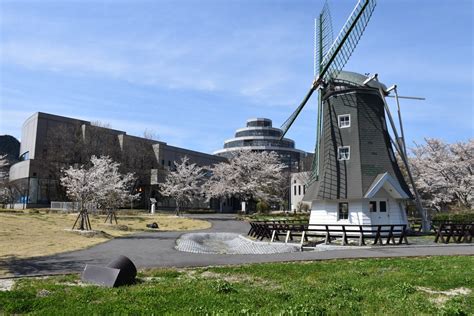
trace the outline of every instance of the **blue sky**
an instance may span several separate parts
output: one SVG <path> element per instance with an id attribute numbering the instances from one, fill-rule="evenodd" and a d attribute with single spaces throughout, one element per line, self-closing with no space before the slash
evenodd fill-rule
<path id="1" fill-rule="evenodd" d="M 21 137 L 21 125 L 28 116 L 39 111 L 89 120 L 98 120 L 110 123 L 114 129 L 124 130 L 129 134 L 141 136 L 145 129 L 154 130 L 161 140 L 173 145 L 210 153 L 222 147 L 224 142 L 251 117 L 269 117 L 277 127 L 291 114 L 308 90 L 313 74 L 313 21 L 323 5 L 322 0 L 212 0 L 138 1 L 110 0 L 14 1 L 0 0 L 0 133 Z M 426 101 L 402 101 L 402 108 L 408 145 L 422 141 L 424 137 L 438 137 L 450 142 L 472 138 L 474 129 L 473 0 L 379 0 L 372 19 L 345 70 L 367 73 L 378 73 L 380 80 L 388 86 L 397 83 L 400 94 L 426 97 Z M 300 149 L 312 151 L 314 147 L 316 118 L 316 97 L 302 113 L 288 134 Z M 336 35 L 355 4 L 355 0 L 329 0 Z"/>

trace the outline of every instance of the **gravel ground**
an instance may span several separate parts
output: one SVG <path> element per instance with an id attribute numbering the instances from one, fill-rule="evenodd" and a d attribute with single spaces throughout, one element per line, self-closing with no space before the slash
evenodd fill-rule
<path id="1" fill-rule="evenodd" d="M 176 249 L 180 251 L 195 253 L 220 254 L 264 254 L 283 253 L 300 251 L 300 246 L 292 244 L 261 242 L 253 241 L 239 234 L 233 233 L 189 233 L 181 236 L 177 241 Z"/>

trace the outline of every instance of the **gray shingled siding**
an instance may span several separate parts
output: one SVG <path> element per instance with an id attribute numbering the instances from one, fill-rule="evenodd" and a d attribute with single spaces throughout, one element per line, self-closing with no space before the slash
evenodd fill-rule
<path id="1" fill-rule="evenodd" d="M 359 117 L 360 151 L 362 182 L 363 194 L 367 191 L 378 174 L 387 172 L 398 181 L 403 189 L 409 194 L 409 190 L 397 164 L 395 158 L 388 134 L 383 103 L 377 91 L 367 91 L 363 93 L 358 93 L 358 101 Z"/>
<path id="2" fill-rule="evenodd" d="M 398 181 L 403 189 L 408 193 L 409 191 L 394 158 L 385 122 L 383 103 L 375 89 L 355 88 L 339 93 L 330 94 L 325 97 L 323 107 L 323 135 L 320 153 L 320 176 L 318 181 L 308 189 L 314 192 L 308 192 L 304 200 L 313 199 L 357 199 L 362 198 L 378 174 L 388 172 Z M 339 161 L 337 155 L 338 146 L 350 146 L 350 160 Z M 351 114 L 351 126 L 347 128 L 338 128 L 338 115 Z"/>

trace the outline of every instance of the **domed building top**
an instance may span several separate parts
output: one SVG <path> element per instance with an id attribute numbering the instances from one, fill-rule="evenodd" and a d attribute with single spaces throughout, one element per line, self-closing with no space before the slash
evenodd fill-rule
<path id="1" fill-rule="evenodd" d="M 286 138 L 280 139 L 282 135 L 282 130 L 278 128 L 272 127 L 272 120 L 265 118 L 254 118 L 247 120 L 246 127 L 237 129 L 234 138 L 229 139 L 224 142 L 224 148 L 214 152 L 214 154 L 222 157 L 231 158 L 235 152 L 244 149 L 249 149 L 259 151 L 275 151 L 279 156 L 282 162 L 286 164 L 291 170 L 299 170 L 300 160 L 306 157 L 306 152 L 295 148 L 295 144 L 293 140 Z"/>

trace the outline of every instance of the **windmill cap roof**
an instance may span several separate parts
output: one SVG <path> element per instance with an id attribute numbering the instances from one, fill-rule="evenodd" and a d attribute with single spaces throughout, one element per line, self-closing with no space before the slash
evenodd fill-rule
<path id="1" fill-rule="evenodd" d="M 364 82 L 370 77 L 355 72 L 343 71 L 342 70 L 336 78 L 336 80 L 348 81 L 356 85 L 363 86 L 364 86 Z M 376 81 L 377 80 L 372 80 L 366 85 L 373 88 L 377 88 L 382 87 L 383 90 L 386 90 L 387 88 L 384 84 Z"/>

